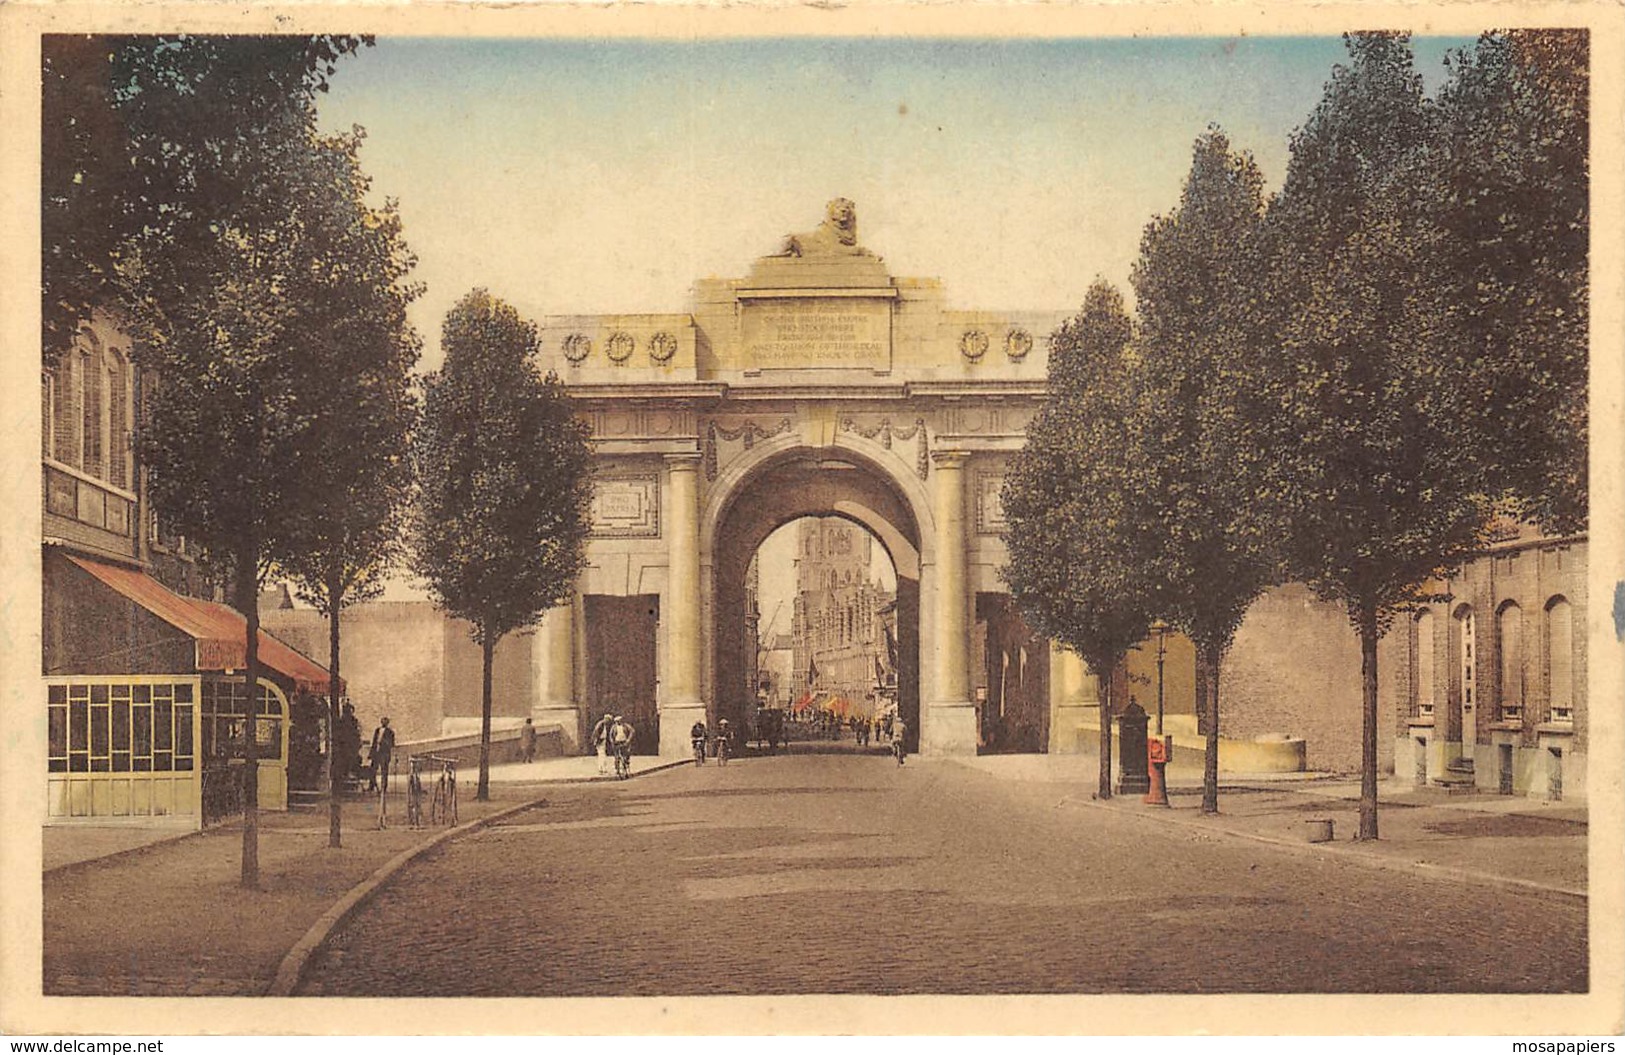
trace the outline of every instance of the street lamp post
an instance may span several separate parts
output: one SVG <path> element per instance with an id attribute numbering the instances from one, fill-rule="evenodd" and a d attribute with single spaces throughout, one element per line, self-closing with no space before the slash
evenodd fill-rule
<path id="1" fill-rule="evenodd" d="M 1164 667 L 1166 652 L 1166 637 L 1171 627 L 1160 618 L 1151 624 L 1150 629 L 1157 637 L 1157 719 L 1156 732 L 1159 737 L 1164 734 Z"/>
<path id="2" fill-rule="evenodd" d="M 1166 778 L 1166 766 L 1172 751 L 1171 738 L 1164 737 L 1164 668 L 1166 652 L 1166 637 L 1171 628 L 1165 621 L 1159 618 L 1149 628 L 1157 639 L 1157 690 L 1156 737 L 1147 741 L 1150 786 L 1143 800 L 1146 804 L 1168 806 Z"/>

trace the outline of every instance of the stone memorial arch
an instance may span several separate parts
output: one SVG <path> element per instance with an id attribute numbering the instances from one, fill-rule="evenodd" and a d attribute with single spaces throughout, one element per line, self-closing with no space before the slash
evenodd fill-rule
<path id="1" fill-rule="evenodd" d="M 785 238 L 781 252 L 757 260 L 744 278 L 700 280 L 689 313 L 549 317 L 542 325 L 542 361 L 565 381 L 591 428 L 595 450 L 594 526 L 574 604 L 550 611 L 535 642 L 537 724 L 557 724 L 576 745 L 606 710 L 630 715 L 646 748 L 681 757 L 694 720 L 738 719 L 752 697 L 744 664 L 744 578 L 752 553 L 773 530 L 802 516 L 840 516 L 866 528 L 888 552 L 898 573 L 900 709 L 926 754 L 975 753 L 979 742 L 978 709 L 997 701 L 1001 682 L 977 636 L 979 613 L 1011 611 L 996 571 L 1006 559 L 999 494 L 1006 465 L 1045 391 L 1047 336 L 1063 320 L 1059 313 L 949 310 L 939 281 L 891 276 L 880 257 L 858 244 L 854 204 L 836 198 L 818 229 Z M 1069 750 L 1080 717 L 1097 704 L 1092 680 L 1075 657 L 1046 647 L 1044 670 L 1024 678 L 1025 692 L 1044 692 L 1044 748 Z"/>

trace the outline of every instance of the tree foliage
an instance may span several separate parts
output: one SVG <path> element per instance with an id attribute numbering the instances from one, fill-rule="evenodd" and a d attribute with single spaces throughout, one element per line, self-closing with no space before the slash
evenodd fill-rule
<path id="1" fill-rule="evenodd" d="M 1423 200 L 1431 227 L 1422 263 L 1437 325 L 1436 352 L 1460 389 L 1462 427 L 1469 433 L 1488 492 L 1508 499 L 1515 513 L 1558 531 L 1578 530 L 1586 524 L 1588 435 L 1589 39 L 1585 30 L 1521 30 L 1483 35 L 1474 47 L 1453 55 L 1451 73 L 1437 99 Z"/>
<path id="2" fill-rule="evenodd" d="M 1129 431 L 1134 399 L 1130 351 L 1133 328 L 1119 292 L 1101 279 L 1089 288 L 1080 314 L 1064 323 L 1051 339 L 1048 398 L 1028 429 L 1026 447 L 1012 460 L 1002 493 L 1010 558 L 1002 574 L 1025 618 L 1037 629 L 1077 653 L 1099 677 L 1102 689 L 1100 796 L 1110 796 L 1112 675 L 1130 648 L 1146 637 L 1152 598 L 1144 557 L 1148 526 L 1140 498 L 1149 482 L 1145 469 L 1132 454 Z"/>
<path id="3" fill-rule="evenodd" d="M 1191 638 L 1206 673 L 1201 711 L 1207 738 L 1203 809 L 1217 810 L 1218 693 L 1220 664 L 1249 606 L 1277 576 L 1276 540 L 1281 527 L 1274 454 L 1259 423 L 1272 410 L 1258 402 L 1267 386 L 1254 306 L 1256 266 L 1263 209 L 1262 178 L 1250 155 L 1232 152 L 1226 134 L 1212 126 L 1194 144 L 1192 166 L 1177 209 L 1147 225 L 1132 275 L 1138 310 L 1137 400 L 1132 408 L 1133 441 L 1153 479 L 1137 498 L 1151 505 L 1144 518 L 1159 525 L 1149 540 L 1158 551 L 1145 570 L 1155 579 L 1156 610 Z"/>
<path id="4" fill-rule="evenodd" d="M 267 139 L 314 127 L 314 93 L 325 91 L 338 59 L 365 44 L 367 39 L 347 36 L 244 37 L 177 35 L 145 36 L 46 35 L 42 41 L 41 195 L 43 348 L 48 361 L 67 347 L 92 309 L 115 301 L 119 286 L 118 267 L 130 238 L 239 211 L 248 189 L 240 177 Z"/>
<path id="5" fill-rule="evenodd" d="M 470 622 L 485 659 L 479 798 L 487 798 L 492 654 L 496 642 L 514 630 L 537 625 L 544 611 L 569 599 L 584 563 L 584 543 L 589 524 L 590 454 L 585 427 L 574 417 L 564 386 L 555 375 L 540 376 L 536 369 L 537 330 L 510 306 L 480 289 L 465 296 L 447 315 L 443 332 L 444 368 L 424 379 L 424 417 L 413 448 L 421 495 L 410 519 L 414 565 L 447 612 Z"/>

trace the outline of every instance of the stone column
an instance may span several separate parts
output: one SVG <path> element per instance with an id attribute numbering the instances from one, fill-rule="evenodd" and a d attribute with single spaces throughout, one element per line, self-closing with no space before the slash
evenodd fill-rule
<path id="1" fill-rule="evenodd" d="M 701 464 L 699 454 L 666 455 L 668 478 L 666 509 L 663 528 L 667 538 L 669 562 L 666 593 L 662 600 L 661 618 L 665 625 L 665 657 L 660 708 L 660 753 L 663 757 L 682 758 L 690 751 L 688 732 L 695 720 L 704 720 L 705 706 L 701 695 L 702 617 L 700 581 L 698 472 Z"/>
<path id="2" fill-rule="evenodd" d="M 575 676 L 574 596 L 570 600 L 548 611 L 533 642 L 533 672 L 534 700 L 531 715 L 539 735 L 545 735 L 551 727 L 558 727 L 562 734 L 563 750 L 566 755 L 581 754 L 584 737 L 581 703 L 576 697 Z"/>
<path id="3" fill-rule="evenodd" d="M 944 451 L 934 453 L 935 582 L 931 653 L 934 657 L 934 694 L 921 718 L 921 752 L 929 754 L 974 754 L 978 745 L 974 706 L 969 697 L 968 658 L 969 636 L 965 500 L 965 467 L 969 457 L 965 452 Z"/>

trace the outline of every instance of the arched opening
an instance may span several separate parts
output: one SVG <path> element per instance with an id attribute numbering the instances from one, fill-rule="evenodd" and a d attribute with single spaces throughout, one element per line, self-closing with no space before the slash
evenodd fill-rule
<path id="1" fill-rule="evenodd" d="M 840 517 L 801 517 L 777 528 L 758 546 L 746 575 L 745 635 L 740 658 L 745 689 L 755 700 L 744 716 L 750 741 L 763 750 L 880 750 L 900 711 L 902 651 L 898 622 L 898 577 L 887 548 L 862 523 Z"/>
<path id="2" fill-rule="evenodd" d="M 732 486 L 715 518 L 709 546 L 711 607 L 709 721 L 726 717 L 734 728 L 755 731 L 759 703 L 783 710 L 845 715 L 893 716 L 904 724 L 906 749 L 917 750 L 920 719 L 919 649 L 920 529 L 910 505 L 880 468 L 845 450 L 836 456 L 795 447 L 766 459 Z M 784 667 L 786 658 L 765 656 L 762 645 L 780 645 L 779 634 L 792 637 L 788 670 L 762 684 L 763 665 Z"/>
<path id="3" fill-rule="evenodd" d="M 1453 678 L 1455 691 L 1453 732 L 1461 746 L 1461 757 L 1470 760 L 1473 756 L 1473 747 L 1476 742 L 1477 675 L 1476 619 L 1470 605 L 1460 605 L 1453 614 L 1452 625 Z"/>
<path id="4" fill-rule="evenodd" d="M 1423 610 L 1416 615 L 1414 622 L 1414 650 L 1415 689 L 1413 714 L 1417 717 L 1432 717 L 1435 712 L 1436 686 L 1435 677 L 1435 638 L 1434 619 L 1431 611 Z"/>
<path id="5" fill-rule="evenodd" d="M 1515 602 L 1507 601 L 1496 612 L 1496 640 L 1498 665 L 1497 690 L 1500 721 L 1522 721 L 1526 695 L 1522 610 Z"/>
<path id="6" fill-rule="evenodd" d="M 1546 604 L 1546 693 L 1549 721 L 1556 723 L 1573 722 L 1574 692 L 1573 618 L 1572 607 L 1565 597 L 1556 596 Z"/>

